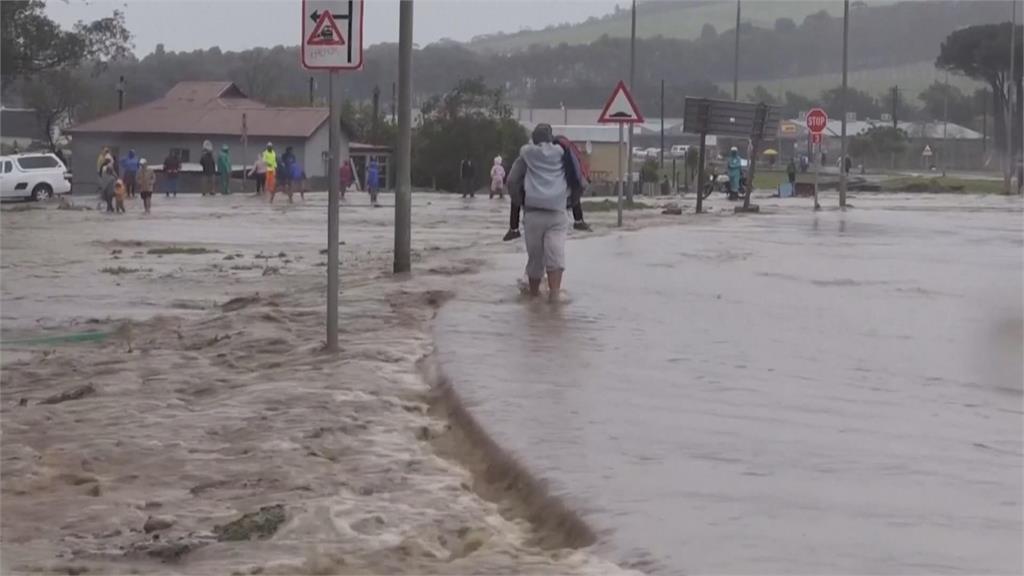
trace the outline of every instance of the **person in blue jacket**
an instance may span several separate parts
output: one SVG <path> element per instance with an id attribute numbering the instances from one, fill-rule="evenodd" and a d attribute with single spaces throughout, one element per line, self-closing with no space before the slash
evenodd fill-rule
<path id="1" fill-rule="evenodd" d="M 366 179 L 366 186 L 370 196 L 372 207 L 379 207 L 378 201 L 379 177 L 379 167 L 376 158 L 371 158 L 367 168 Z"/>
<path id="2" fill-rule="evenodd" d="M 729 196 L 730 200 L 736 199 L 740 191 L 740 182 L 742 175 L 742 163 L 737 147 L 732 147 L 730 151 L 730 155 L 727 166 L 730 189 Z"/>

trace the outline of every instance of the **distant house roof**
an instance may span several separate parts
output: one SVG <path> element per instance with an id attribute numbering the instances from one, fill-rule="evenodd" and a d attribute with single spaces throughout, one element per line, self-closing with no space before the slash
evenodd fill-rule
<path id="1" fill-rule="evenodd" d="M 16 108 L 0 108 L 0 131 L 4 137 L 35 140 L 46 140 L 45 130 L 41 128 L 37 119 L 34 109 Z"/>
<path id="2" fill-rule="evenodd" d="M 897 127 L 906 133 L 909 138 L 916 139 L 942 139 L 945 135 L 950 139 L 973 140 L 979 140 L 983 139 L 983 134 L 960 125 L 951 122 L 947 124 L 941 121 L 933 122 L 907 122 L 899 121 Z M 847 121 L 847 134 L 853 136 L 865 133 L 870 129 L 877 126 L 890 126 L 891 123 L 869 118 L 862 120 Z M 829 119 L 826 128 L 827 135 L 837 137 L 841 135 L 841 120 Z M 799 135 L 806 136 L 807 130 L 804 122 L 795 119 L 791 121 L 799 126 Z"/>
<path id="3" fill-rule="evenodd" d="M 618 142 L 618 128 L 614 125 L 566 125 L 555 124 L 551 126 L 555 135 L 562 135 L 575 142 Z M 530 130 L 537 124 L 523 122 L 523 126 Z"/>
<path id="4" fill-rule="evenodd" d="M 309 137 L 329 119 L 328 108 L 296 107 L 270 107 L 249 98 L 232 82 L 179 82 L 160 99 L 75 126 L 70 131 L 74 133 L 125 133 L 242 135 L 243 113 L 249 136 L 254 138 L 291 137 Z"/>

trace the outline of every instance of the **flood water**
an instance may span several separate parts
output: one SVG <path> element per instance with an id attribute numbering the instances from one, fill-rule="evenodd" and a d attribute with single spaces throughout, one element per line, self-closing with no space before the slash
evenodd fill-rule
<path id="1" fill-rule="evenodd" d="M 657 573 L 1022 573 L 1022 225 L 1019 200 L 906 196 L 895 199 L 857 197 L 854 211 L 813 213 L 804 206 L 751 217 L 708 217 L 693 223 L 570 242 L 566 283 L 568 303 L 559 307 L 521 299 L 516 285 L 525 257 L 511 254 L 461 289 L 459 298 L 442 309 L 435 328 L 441 365 L 485 428 L 602 533 L 599 550 L 619 562 Z"/>

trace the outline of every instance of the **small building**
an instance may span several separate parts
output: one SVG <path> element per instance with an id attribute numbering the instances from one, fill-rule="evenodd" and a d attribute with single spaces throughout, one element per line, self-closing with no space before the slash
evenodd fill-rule
<path id="1" fill-rule="evenodd" d="M 233 170 L 239 173 L 254 162 L 257 154 L 271 142 L 279 155 L 290 145 L 313 186 L 323 186 L 327 172 L 328 132 L 329 109 L 313 107 L 272 107 L 249 98 L 232 82 L 187 81 L 178 83 L 160 99 L 71 127 L 73 160 L 73 193 L 91 193 L 96 187 L 96 157 L 105 146 L 119 158 L 131 150 L 159 168 L 167 156 L 176 152 L 182 161 L 184 173 L 198 172 L 203 142 L 209 140 L 217 151 L 226 143 L 230 148 Z M 390 150 L 385 147 L 350 142 L 349 132 L 343 124 L 341 134 L 343 157 L 346 147 L 360 175 L 368 159 L 375 156 L 381 166 L 382 188 L 390 183 Z M 190 191 L 187 179 L 182 190 Z"/>
<path id="2" fill-rule="evenodd" d="M 983 134 L 952 122 L 898 121 L 898 127 L 906 136 L 907 140 L 904 152 L 900 155 L 881 158 L 852 158 L 855 164 L 863 163 L 867 169 L 927 169 L 934 165 L 960 170 L 983 169 L 985 162 L 986 141 Z M 781 153 L 780 162 L 785 163 L 789 158 L 807 154 L 811 145 L 809 133 L 803 119 L 782 120 L 778 140 L 773 143 Z M 841 151 L 841 140 L 842 124 L 840 120 L 830 118 L 824 131 L 823 148 L 830 166 L 838 161 Z M 860 120 L 855 119 L 847 122 L 847 134 L 850 139 L 866 133 L 873 127 L 890 127 L 892 122 L 868 118 Z M 923 154 L 927 147 L 929 154 Z"/>
<path id="3" fill-rule="evenodd" d="M 599 195 L 605 192 L 605 188 L 614 185 L 619 173 L 618 160 L 619 156 L 618 135 L 618 127 L 614 125 L 556 125 L 551 126 L 555 135 L 562 135 L 574 142 L 587 161 L 590 170 L 592 187 L 595 195 Z M 628 151 L 625 142 L 622 147 L 623 159 L 628 161 Z M 529 134 L 536 124 L 522 123 Z"/>

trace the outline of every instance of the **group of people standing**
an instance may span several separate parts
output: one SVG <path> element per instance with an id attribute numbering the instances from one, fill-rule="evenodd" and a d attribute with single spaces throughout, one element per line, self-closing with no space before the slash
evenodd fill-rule
<path id="1" fill-rule="evenodd" d="M 97 168 L 99 195 L 109 213 L 125 213 L 125 199 L 139 196 L 143 201 L 145 214 L 149 214 L 151 210 L 151 200 L 156 181 L 156 174 L 149 166 L 147 159 L 138 157 L 135 150 L 131 150 L 118 163 L 109 148 L 104 147 L 97 158 Z"/>
<path id="2" fill-rule="evenodd" d="M 366 178 L 365 187 L 370 196 L 371 204 L 374 207 L 379 207 L 378 199 L 380 183 L 380 167 L 377 159 L 371 157 L 366 165 Z M 340 195 L 343 200 L 346 192 L 356 181 L 356 174 L 355 169 L 350 159 L 346 159 L 342 163 L 339 169 L 340 175 Z"/>
<path id="3" fill-rule="evenodd" d="M 202 196 L 215 195 L 218 191 L 225 195 L 230 193 L 230 183 L 232 168 L 229 145 L 223 144 L 215 160 L 213 152 L 213 144 L 207 139 L 203 144 L 203 151 L 200 158 L 200 163 L 203 175 L 203 181 L 201 191 Z"/>
<path id="4" fill-rule="evenodd" d="M 280 192 L 287 194 L 290 204 L 293 200 L 293 193 L 298 192 L 304 201 L 306 175 L 299 162 L 291 146 L 286 147 L 285 151 L 279 156 L 275 150 L 272 142 L 268 142 L 265 149 L 257 155 L 252 168 L 252 174 L 256 182 L 256 195 L 266 194 L 271 204 L 276 194 Z"/>

